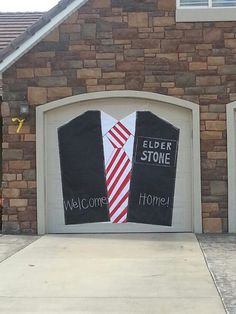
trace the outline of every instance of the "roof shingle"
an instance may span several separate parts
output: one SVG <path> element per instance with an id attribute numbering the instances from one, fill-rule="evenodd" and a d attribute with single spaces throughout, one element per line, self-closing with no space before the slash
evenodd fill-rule
<path id="1" fill-rule="evenodd" d="M 37 20 L 23 32 L 21 34 L 11 41 L 9 45 L 2 49 L 0 49 L 0 64 L 4 59 L 10 55 L 15 51 L 25 42 L 36 33 L 46 25 L 56 16 L 74 2 L 76 2 L 79 4 L 77 5 L 82 4 L 87 2 L 89 0 L 60 0 L 56 6 L 55 6 L 47 12 L 42 14 L 40 18 Z"/>
<path id="2" fill-rule="evenodd" d="M 44 13 L 40 12 L 12 12 L 8 13 L 0 13 L 0 49 L 4 49 L 5 47 L 9 46 L 12 41 L 27 30 L 28 28 L 41 18 Z"/>

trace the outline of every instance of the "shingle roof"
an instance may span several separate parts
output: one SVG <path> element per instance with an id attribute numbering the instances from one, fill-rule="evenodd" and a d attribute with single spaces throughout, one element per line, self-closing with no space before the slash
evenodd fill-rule
<path id="1" fill-rule="evenodd" d="M 9 45 L 4 48 L 0 50 L 0 63 L 7 57 L 13 53 L 15 51 L 25 42 L 46 25 L 56 16 L 61 12 L 67 8 L 67 6 L 76 1 L 76 2 L 83 3 L 87 2 L 87 0 L 60 0 L 59 3 L 47 12 L 41 15 L 41 17 L 34 23 L 30 26 L 22 33 L 12 41 Z"/>
<path id="2" fill-rule="evenodd" d="M 28 28 L 37 21 L 41 18 L 44 13 L 40 12 L 23 12 L 25 13 L 20 12 L 20 13 L 16 12 L 2 13 L 0 11 L 0 49 L 2 49 L 10 45 L 11 42 L 21 34 L 25 32 L 27 28 Z"/>
<path id="3" fill-rule="evenodd" d="M 8 47 L 12 41 L 16 39 L 17 37 L 23 33 L 33 24 L 41 18 L 44 13 L 40 12 L 14 12 L 4 13 L 0 12 L 0 54 L 4 49 L 4 48 Z M 1 74 L 0 77 L 0 97 L 2 94 L 2 83 Z"/>

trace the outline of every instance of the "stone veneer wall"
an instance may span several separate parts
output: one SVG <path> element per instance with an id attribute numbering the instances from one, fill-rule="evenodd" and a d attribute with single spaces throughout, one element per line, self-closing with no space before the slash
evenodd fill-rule
<path id="1" fill-rule="evenodd" d="M 236 22 L 175 23 L 175 0 L 148 0 L 144 1 L 126 0 L 92 0 L 76 12 L 3 74 L 4 92 L 4 101 L 2 105 L 3 127 L 3 194 L 4 200 L 3 217 L 3 233 L 36 233 L 36 184 L 35 161 L 35 106 L 42 105 L 50 101 L 77 94 L 98 91 L 125 90 L 139 90 L 169 95 L 198 103 L 201 111 L 201 150 L 203 226 L 205 232 L 227 232 L 227 199 L 226 104 L 236 99 L 236 40 L 235 36 Z M 17 115 L 18 105 L 27 96 L 31 106 L 31 120 L 26 122 L 20 134 L 16 134 L 16 125 L 11 122 L 11 117 Z"/>

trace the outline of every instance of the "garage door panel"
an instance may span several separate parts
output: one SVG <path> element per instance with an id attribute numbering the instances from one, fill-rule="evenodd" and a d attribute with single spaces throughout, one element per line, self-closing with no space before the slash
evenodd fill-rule
<path id="1" fill-rule="evenodd" d="M 63 203 L 62 192 L 61 185 L 60 174 L 58 174 L 54 181 L 54 185 L 48 186 L 48 195 L 55 195 L 55 188 L 61 190 L 57 198 L 50 198 L 48 202 L 48 207 L 53 210 L 47 212 L 49 213 L 48 220 L 53 221 L 56 216 L 56 220 L 60 215 L 60 219 L 59 219 L 61 227 L 63 228 L 64 222 L 64 210 L 62 205 Z M 191 214 L 191 199 L 187 198 L 176 197 L 174 202 L 173 217 L 173 227 L 175 228 L 179 225 L 183 224 L 183 220 L 185 220 L 185 225 L 191 225 L 191 215 L 185 215 L 184 217 L 180 214 L 183 212 L 183 208 L 188 208 Z M 188 190 L 188 183 L 186 179 L 182 177 L 182 179 L 177 176 L 176 184 L 175 189 L 175 194 L 180 195 L 184 195 L 183 191 Z M 179 227 L 178 227 L 180 231 L 186 231 Z M 70 230 L 70 227 L 66 227 L 67 230 Z M 170 230 L 169 226 L 166 230 L 169 231 Z M 73 230 L 76 227 L 72 227 Z"/>
<path id="2" fill-rule="evenodd" d="M 75 225 L 69 225 L 65 226 L 62 222 L 52 222 L 50 226 L 50 232 L 53 233 L 111 233 L 121 233 L 126 232 L 124 233 L 139 232 L 191 232 L 193 227 L 183 228 L 182 220 L 180 216 L 174 225 L 170 227 L 141 224 L 131 223 L 122 224 L 102 223 L 98 223 Z"/>
<path id="3" fill-rule="evenodd" d="M 94 101 L 87 101 L 80 104 L 76 103 L 72 105 L 68 105 L 48 112 L 45 117 L 45 151 L 48 153 L 45 159 L 46 165 L 46 175 L 45 179 L 46 189 L 46 224 L 47 232 L 56 233 L 99 232 L 184 232 L 192 231 L 192 133 L 192 119 L 190 110 L 160 102 L 148 101 L 148 105 L 145 100 L 120 98 L 118 99 L 109 99 Z M 173 222 L 172 227 L 159 226 L 130 223 L 122 224 L 100 223 L 69 225 L 66 226 L 64 222 L 64 215 L 60 168 L 59 154 L 57 132 L 57 128 L 79 115 L 88 110 L 99 110 L 104 111 L 115 118 L 120 119 L 135 111 L 142 110 L 147 110 L 151 111 L 158 116 L 167 120 L 175 126 L 180 129 L 179 147 L 176 176 L 175 196 L 173 212 Z"/>

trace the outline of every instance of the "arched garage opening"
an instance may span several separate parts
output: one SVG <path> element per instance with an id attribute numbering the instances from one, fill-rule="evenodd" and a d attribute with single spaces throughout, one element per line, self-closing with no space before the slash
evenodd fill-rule
<path id="1" fill-rule="evenodd" d="M 67 233 L 132 232 L 193 232 L 202 233 L 201 205 L 200 172 L 199 106 L 193 103 L 168 96 L 145 92 L 131 91 L 115 91 L 113 92 L 106 92 L 92 93 L 69 97 L 37 107 L 36 112 L 37 170 L 37 183 L 38 233 Z M 101 223 L 65 225 L 64 218 L 63 203 L 57 129 L 88 110 L 99 110 L 119 120 L 136 111 L 148 111 L 159 117 L 168 121 L 180 130 L 175 190 L 175 197 L 173 211 L 172 226 L 162 226 L 132 223 L 120 224 Z"/>

